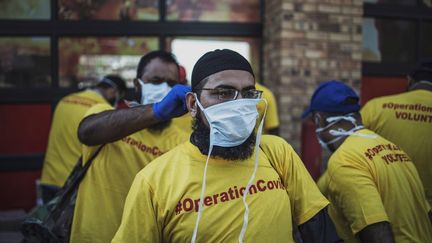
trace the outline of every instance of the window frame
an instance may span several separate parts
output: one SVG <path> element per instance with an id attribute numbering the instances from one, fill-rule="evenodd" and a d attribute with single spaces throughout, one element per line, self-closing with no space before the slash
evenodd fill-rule
<path id="1" fill-rule="evenodd" d="M 159 41 L 159 49 L 166 50 L 165 43 L 167 37 L 186 36 L 233 37 L 243 37 L 262 38 L 263 15 L 265 6 L 265 0 L 260 0 L 260 7 L 261 23 L 206 22 L 188 21 L 187 22 L 171 21 L 166 20 L 166 0 L 159 0 L 159 15 L 160 17 L 158 21 L 139 20 L 128 21 L 98 20 L 62 20 L 58 19 L 58 0 L 51 0 L 51 20 L 20 20 L 0 19 L 0 37 L 21 37 L 44 36 L 50 38 L 51 72 L 51 86 L 48 88 L 0 88 L 0 104 L 45 103 L 51 103 L 55 104 L 62 97 L 79 89 L 75 88 L 65 88 L 59 87 L 59 39 L 63 37 L 105 37 L 103 36 L 116 37 L 128 36 L 135 37 L 157 37 Z M 263 44 L 261 40 L 260 53 L 260 73 L 262 73 L 262 48 Z"/>
<path id="2" fill-rule="evenodd" d="M 384 4 L 364 3 L 364 11 L 363 18 L 376 18 L 392 20 L 414 21 L 416 26 L 415 31 L 416 38 L 415 55 L 417 62 L 421 57 L 421 52 L 422 38 L 421 38 L 423 30 L 420 28 L 423 21 L 432 21 L 432 9 L 427 9 L 420 6 L 421 0 L 418 0 L 416 6 L 397 5 L 389 4 Z M 375 63 L 362 61 L 362 72 L 363 76 L 405 76 L 412 68 L 415 63 Z"/>

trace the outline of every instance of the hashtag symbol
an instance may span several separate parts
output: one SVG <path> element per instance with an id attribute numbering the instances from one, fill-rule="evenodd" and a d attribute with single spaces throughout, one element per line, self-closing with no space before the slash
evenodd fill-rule
<path id="1" fill-rule="evenodd" d="M 182 210 L 182 206 L 181 201 L 179 201 L 176 207 L 176 215 L 180 214 Z"/>

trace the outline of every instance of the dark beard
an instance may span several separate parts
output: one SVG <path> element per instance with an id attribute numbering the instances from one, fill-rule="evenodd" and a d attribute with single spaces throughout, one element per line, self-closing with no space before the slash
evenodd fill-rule
<path id="1" fill-rule="evenodd" d="M 253 153 L 256 140 L 255 134 L 252 133 L 245 142 L 237 146 L 231 147 L 226 147 L 214 146 L 210 156 L 214 157 L 218 157 L 222 158 L 226 160 L 245 160 L 251 157 Z M 191 143 L 198 147 L 201 153 L 208 156 L 209 148 L 210 132 L 210 128 L 205 125 L 201 117 L 198 112 L 196 117 L 193 122 L 193 131 L 190 138 Z"/>
<path id="2" fill-rule="evenodd" d="M 153 132 L 160 132 L 164 130 L 166 128 L 171 124 L 171 120 L 166 120 L 168 121 L 163 121 L 153 125 L 149 126 L 148 129 Z"/>

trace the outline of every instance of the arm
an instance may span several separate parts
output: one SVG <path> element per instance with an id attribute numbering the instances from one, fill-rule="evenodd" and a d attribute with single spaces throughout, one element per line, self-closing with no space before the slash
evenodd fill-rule
<path id="1" fill-rule="evenodd" d="M 147 175 L 142 171 L 137 174 L 132 184 L 125 201 L 121 222 L 117 231 L 111 243 L 159 242 L 163 242 L 162 237 L 163 228 L 160 224 L 160 220 L 158 214 L 158 199 L 154 192 L 154 190 L 146 180 Z"/>
<path id="2" fill-rule="evenodd" d="M 359 237 L 359 233 L 368 227 L 375 224 L 389 221 L 387 214 L 382 201 L 381 196 L 377 188 L 371 172 L 361 163 L 356 163 L 350 158 L 343 156 L 339 156 L 330 159 L 331 166 L 328 172 L 330 176 L 328 189 L 327 193 L 332 204 L 333 211 L 330 212 L 339 232 L 344 239 L 347 238 Z M 336 166 L 342 159 L 348 162 L 342 166 Z M 376 231 L 368 231 L 373 234 Z"/>
<path id="3" fill-rule="evenodd" d="M 430 211 L 429 211 L 428 215 L 431 223 L 432 225 L 432 210 Z"/>
<path id="4" fill-rule="evenodd" d="M 386 222 L 380 222 L 373 224 L 369 225 L 359 232 L 357 235 L 360 238 L 361 242 L 374 243 L 395 243 L 395 239 L 394 239 L 390 223 Z"/>
<path id="5" fill-rule="evenodd" d="M 327 207 L 319 212 L 308 221 L 298 226 L 302 239 L 304 243 L 312 242 L 316 242 L 318 243 L 323 242 L 330 243 L 343 242 L 338 236 L 334 225 L 327 212 Z"/>
<path id="6" fill-rule="evenodd" d="M 155 117 L 153 112 L 152 105 L 147 105 L 143 106 L 139 106 L 128 109 L 114 110 L 105 111 L 97 114 L 91 115 L 83 119 L 80 124 L 78 130 L 78 138 L 84 145 L 92 146 L 116 141 L 126 136 L 141 130 L 159 122 Z"/>
<path id="7" fill-rule="evenodd" d="M 78 129 L 78 138 L 84 145 L 92 146 L 116 141 L 126 136 L 141 130 L 157 123 L 168 120 L 174 117 L 180 116 L 186 113 L 185 96 L 187 92 L 190 92 L 190 87 L 182 85 L 175 85 L 165 98 L 160 102 L 150 105 L 138 106 L 133 108 L 109 111 L 105 111 L 97 114 L 91 115 L 82 120 Z"/>

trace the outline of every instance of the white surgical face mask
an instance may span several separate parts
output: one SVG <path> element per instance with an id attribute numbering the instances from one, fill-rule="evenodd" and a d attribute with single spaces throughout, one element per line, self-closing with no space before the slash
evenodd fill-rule
<path id="1" fill-rule="evenodd" d="M 159 84 L 145 83 L 142 80 L 138 79 L 139 82 L 141 86 L 141 99 L 140 101 L 142 105 L 150 104 L 155 103 L 160 101 L 168 94 L 171 89 L 171 87 L 165 82 Z"/>
<path id="2" fill-rule="evenodd" d="M 344 137 L 350 135 L 363 137 L 370 138 L 376 138 L 376 136 L 367 134 L 356 133 L 354 132 L 361 129 L 365 127 L 362 125 L 357 125 L 356 118 L 352 117 L 353 113 L 351 113 L 344 116 L 338 116 L 330 117 L 326 118 L 326 120 L 329 124 L 322 128 L 318 128 L 315 130 L 319 142 L 322 147 L 330 151 L 329 146 L 331 144 L 335 143 Z M 353 128 L 347 131 L 346 130 L 342 128 L 334 129 L 329 130 L 329 134 L 333 136 L 335 138 L 327 142 L 323 141 L 323 140 L 320 135 L 321 132 L 327 129 L 341 120 L 346 120 L 352 123 L 354 126 Z"/>
<path id="3" fill-rule="evenodd" d="M 252 133 L 255 127 L 257 117 L 258 117 L 257 105 L 260 99 L 241 99 L 229 101 L 218 104 L 205 108 L 200 103 L 196 95 L 195 94 L 196 101 L 199 107 L 204 114 L 208 122 L 210 129 L 210 141 L 209 150 L 204 170 L 202 186 L 197 217 L 191 241 L 192 243 L 196 242 L 198 227 L 203 208 L 203 201 L 206 184 L 206 177 L 209 159 L 214 145 L 224 147 L 232 147 L 242 144 Z M 243 202 L 245 206 L 245 210 L 242 228 L 239 237 L 239 242 L 243 242 L 243 238 L 247 229 L 249 210 L 246 200 L 247 195 L 255 177 L 258 165 L 259 144 L 261 137 L 264 119 L 266 114 L 266 109 L 262 118 L 257 132 L 255 147 L 255 163 L 253 173 L 246 187 L 243 197 Z"/>
<path id="4" fill-rule="evenodd" d="M 223 147 L 233 147 L 242 144 L 251 134 L 255 126 L 258 115 L 257 107 L 256 106 L 260 99 L 241 99 L 229 101 L 210 106 L 211 107 L 204 108 L 196 98 L 196 101 L 199 107 L 204 114 L 208 122 L 210 129 L 210 146 L 215 145 Z"/>

